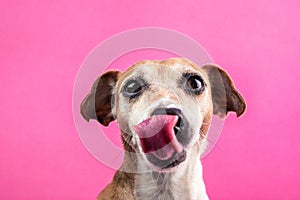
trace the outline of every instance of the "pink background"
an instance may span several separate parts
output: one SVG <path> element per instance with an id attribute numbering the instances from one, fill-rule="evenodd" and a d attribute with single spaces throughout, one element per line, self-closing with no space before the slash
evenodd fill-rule
<path id="1" fill-rule="evenodd" d="M 209 155 L 203 159 L 204 175 L 208 193 L 211 199 L 299 199 L 300 161 L 299 106 L 299 79 L 300 27 L 300 2 L 291 0 L 281 1 L 254 0 L 250 1 L 187 1 L 183 2 L 161 1 L 142 2 L 122 1 L 115 3 L 108 1 L 56 1 L 29 1 L 1 2 L 0 9 L 0 55 L 1 111 L 0 120 L 1 126 L 0 137 L 0 199 L 94 199 L 100 190 L 110 181 L 115 171 L 101 164 L 88 153 L 82 144 L 76 131 L 72 115 L 72 91 L 77 72 L 84 59 L 95 46 L 112 35 L 128 29 L 147 26 L 156 26 L 174 29 L 189 35 L 205 47 L 215 62 L 224 67 L 230 74 L 239 90 L 246 99 L 248 106 L 247 114 L 238 120 L 233 114 L 227 119 L 217 145 Z"/>

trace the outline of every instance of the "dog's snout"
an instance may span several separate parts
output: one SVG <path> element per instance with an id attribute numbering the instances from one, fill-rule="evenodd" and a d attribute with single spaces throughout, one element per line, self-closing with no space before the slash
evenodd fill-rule
<path id="1" fill-rule="evenodd" d="M 181 116 L 181 110 L 177 108 L 159 108 L 155 109 L 152 113 L 151 116 L 156 115 L 176 115 Z"/>

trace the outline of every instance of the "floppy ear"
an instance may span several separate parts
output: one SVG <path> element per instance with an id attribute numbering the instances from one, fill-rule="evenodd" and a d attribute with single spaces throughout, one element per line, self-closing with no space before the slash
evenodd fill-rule
<path id="1" fill-rule="evenodd" d="M 222 69 L 216 65 L 208 64 L 209 65 L 205 65 L 202 67 L 207 73 L 209 78 L 211 89 L 213 105 L 213 113 L 217 115 L 221 118 L 224 119 L 230 111 L 235 112 L 237 116 L 238 117 L 242 115 L 245 111 L 246 107 L 246 104 L 243 98 L 240 93 L 236 90 L 232 81 L 228 74 Z"/>
<path id="2" fill-rule="evenodd" d="M 88 121 L 91 119 L 95 119 L 99 121 L 103 126 L 108 126 L 111 121 L 115 120 L 115 119 L 112 113 L 112 109 L 114 102 L 114 98 L 113 89 L 115 88 L 118 77 L 120 73 L 119 71 L 108 71 L 96 79 L 89 93 L 82 102 L 80 108 L 80 112 L 84 119 Z"/>

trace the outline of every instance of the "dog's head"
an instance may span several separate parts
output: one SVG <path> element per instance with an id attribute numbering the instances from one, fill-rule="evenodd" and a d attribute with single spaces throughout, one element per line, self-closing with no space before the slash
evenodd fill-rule
<path id="1" fill-rule="evenodd" d="M 96 80 L 90 92 L 81 104 L 81 113 L 86 120 L 95 119 L 105 126 L 116 118 L 122 133 L 122 139 L 124 144 L 125 150 L 142 154 L 145 161 L 152 167 L 157 170 L 166 170 L 171 169 L 185 161 L 190 151 L 202 141 L 207 135 L 213 113 L 224 119 L 230 111 L 235 112 L 239 116 L 244 113 L 246 106 L 242 97 L 235 88 L 230 78 L 226 72 L 215 65 L 207 65 L 200 67 L 191 62 L 186 59 L 180 58 L 174 58 L 172 59 L 157 61 L 142 61 L 135 64 L 123 73 L 116 71 L 109 71 L 105 73 Z"/>

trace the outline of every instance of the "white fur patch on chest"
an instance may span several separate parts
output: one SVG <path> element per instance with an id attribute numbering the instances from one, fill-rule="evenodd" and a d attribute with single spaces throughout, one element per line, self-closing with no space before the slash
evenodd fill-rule
<path id="1" fill-rule="evenodd" d="M 181 166 L 173 172 L 169 173 L 164 173 L 150 172 L 136 175 L 135 186 L 135 195 L 137 200 L 194 200 L 208 200 L 208 198 L 202 176 L 202 167 L 201 163 L 199 159 L 195 160 L 197 161 L 191 163 L 187 162 L 182 166 Z"/>

